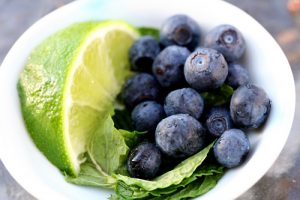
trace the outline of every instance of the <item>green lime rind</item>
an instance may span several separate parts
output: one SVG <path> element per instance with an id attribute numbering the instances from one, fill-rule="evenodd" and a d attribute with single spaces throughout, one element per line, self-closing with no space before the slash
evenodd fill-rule
<path id="1" fill-rule="evenodd" d="M 45 155 L 52 163 L 64 172 L 74 175 L 75 170 L 72 166 L 65 142 L 63 130 L 63 102 L 64 84 L 67 78 L 68 72 L 72 63 L 79 51 L 81 44 L 85 41 L 86 33 L 94 29 L 97 22 L 90 22 L 84 24 L 76 24 L 51 36 L 39 45 L 30 55 L 18 83 L 18 90 L 21 102 L 22 113 L 25 121 L 26 127 L 35 144 Z M 68 44 L 68 49 L 60 47 L 65 44 Z M 53 62 L 53 57 L 56 60 Z"/>

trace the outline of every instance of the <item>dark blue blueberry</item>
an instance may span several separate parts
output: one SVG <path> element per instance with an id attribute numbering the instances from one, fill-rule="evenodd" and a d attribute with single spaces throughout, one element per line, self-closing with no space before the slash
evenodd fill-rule
<path id="1" fill-rule="evenodd" d="M 122 98 L 126 105 L 130 108 L 132 108 L 139 103 L 143 101 L 150 100 L 154 100 L 158 99 L 159 93 L 159 85 L 158 83 L 152 75 L 145 73 L 140 73 L 135 75 L 128 79 L 124 85 L 122 92 Z"/>
<path id="2" fill-rule="evenodd" d="M 263 124 L 266 120 L 269 114 L 271 107 L 271 102 L 266 93 L 263 89 L 251 84 L 248 84 L 241 86 L 233 93 L 230 104 L 230 109 L 231 117 L 234 123 L 238 126 L 244 128 L 257 128 Z"/>
<path id="3" fill-rule="evenodd" d="M 221 25 L 216 27 L 212 30 L 206 35 L 204 43 L 205 47 L 216 49 L 218 51 L 223 54 L 227 61 L 236 61 L 241 58 L 241 57 L 245 51 L 246 46 L 245 41 L 240 31 L 233 26 L 229 25 Z"/>
<path id="4" fill-rule="evenodd" d="M 162 106 L 154 101 L 146 101 L 137 105 L 133 110 L 131 116 L 135 130 L 142 131 L 155 131 L 155 129 L 158 123 L 163 119 L 164 115 L 164 111 Z"/>
<path id="5" fill-rule="evenodd" d="M 132 69 L 136 71 L 151 72 L 153 62 L 155 58 L 159 53 L 160 51 L 160 47 L 158 41 L 156 40 L 151 36 L 145 36 L 140 38 L 136 41 L 135 42 L 130 49 L 129 53 L 129 57 L 132 68 Z"/>
<path id="6" fill-rule="evenodd" d="M 162 45 L 166 46 L 175 45 L 184 46 L 188 48 L 188 49 L 192 51 L 199 45 L 201 37 L 201 33 L 200 28 L 196 21 L 194 20 L 190 17 L 186 15 L 178 14 L 180 15 L 175 15 L 168 18 L 163 24 L 160 33 L 160 41 Z"/>
<path id="7" fill-rule="evenodd" d="M 198 92 L 191 88 L 184 88 L 182 89 L 178 89 L 173 91 L 168 94 L 165 100 L 164 107 L 165 112 L 168 116 L 176 114 L 188 114 L 197 119 L 201 116 L 204 107 L 204 103 L 202 98 Z"/>
<path id="8" fill-rule="evenodd" d="M 173 115 L 168 117 L 164 119 L 158 124 L 156 129 L 155 136 L 156 143 L 162 152 L 168 156 L 175 158 L 185 158 L 194 154 L 201 150 L 204 146 L 205 142 L 205 130 L 199 121 L 187 114 L 179 114 Z"/>
<path id="9" fill-rule="evenodd" d="M 152 70 L 160 85 L 166 88 L 175 88 L 183 85 L 186 83 L 184 78 L 183 71 L 183 67 L 186 60 L 190 53 L 190 51 L 184 47 L 174 46 L 170 46 L 166 48 L 156 57 L 154 61 Z"/>
<path id="10" fill-rule="evenodd" d="M 206 126 L 210 134 L 215 137 L 220 137 L 226 130 L 231 129 L 233 128 L 233 124 L 232 119 L 231 119 L 229 110 L 228 110 L 224 107 L 214 107 L 209 110 L 207 115 L 206 118 Z"/>
<path id="11" fill-rule="evenodd" d="M 213 49 L 201 48 L 197 48 L 197 50 L 192 53 L 187 59 L 184 68 L 184 75 L 186 80 L 191 87 L 197 90 L 201 91 L 205 91 L 210 89 L 214 89 L 220 87 L 224 82 L 227 76 L 228 72 L 228 67 L 226 62 L 222 54 Z"/>
<path id="12" fill-rule="evenodd" d="M 250 143 L 247 137 L 244 132 L 238 129 L 231 129 L 224 132 L 214 145 L 213 149 L 216 160 L 222 165 L 228 168 L 231 168 L 236 167 L 242 164 L 246 157 L 250 149 Z"/>
<path id="13" fill-rule="evenodd" d="M 160 167 L 161 163 L 161 154 L 159 150 L 154 144 L 148 143 L 144 142 L 146 143 L 142 143 L 131 151 L 127 161 L 127 165 L 128 171 L 131 177 L 139 178 L 144 179 L 151 179 L 155 177 Z"/>
<path id="14" fill-rule="evenodd" d="M 231 63 L 229 64 L 228 65 L 228 75 L 225 82 L 226 83 L 235 89 L 242 85 L 246 84 L 250 82 L 250 76 L 248 70 L 244 68 L 244 67 L 239 64 L 235 63 Z"/>

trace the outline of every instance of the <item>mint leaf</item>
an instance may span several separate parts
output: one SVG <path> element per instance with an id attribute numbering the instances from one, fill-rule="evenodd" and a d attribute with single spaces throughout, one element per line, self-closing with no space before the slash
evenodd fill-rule
<path id="1" fill-rule="evenodd" d="M 228 85 L 224 84 L 221 87 L 213 91 L 205 92 L 201 93 L 202 98 L 203 97 L 205 105 L 209 107 L 214 106 L 218 106 L 226 104 L 230 102 L 230 99 L 234 91 L 232 87 Z"/>
<path id="2" fill-rule="evenodd" d="M 121 129 L 118 130 L 121 135 L 122 135 L 124 139 L 126 144 L 130 149 L 134 147 L 140 142 L 143 137 L 147 132 L 147 131 L 142 132 L 138 131 L 129 131 Z"/>
<path id="3" fill-rule="evenodd" d="M 90 159 L 89 157 L 86 162 L 82 164 L 81 163 L 79 175 L 76 177 L 65 175 L 65 179 L 66 181 L 74 184 L 88 186 L 101 187 L 110 188 L 114 188 L 116 181 L 115 179 L 106 173 L 101 170 L 97 170 L 95 166 Z"/>
<path id="4" fill-rule="evenodd" d="M 224 173 L 224 168 L 219 166 L 211 165 L 207 165 L 203 166 L 200 166 L 191 176 L 184 179 L 180 184 L 176 185 L 172 185 L 168 187 L 164 188 L 160 188 L 152 191 L 147 191 L 137 186 L 130 186 L 125 183 L 119 180 L 116 187 L 116 196 L 120 199 L 152 199 L 156 200 L 173 199 L 181 199 L 177 197 L 179 197 L 193 194 L 195 197 L 205 193 L 210 190 L 214 186 Z M 184 189 L 186 188 L 192 188 L 192 184 L 194 188 L 195 184 L 198 189 L 192 189 L 196 191 L 189 192 Z M 212 177 L 211 179 L 207 179 L 206 177 Z M 198 185 L 202 184 L 201 187 Z"/>
<path id="5" fill-rule="evenodd" d="M 159 37 L 160 33 L 159 29 L 151 27 L 139 27 L 138 30 L 141 36 L 149 35 L 153 37 L 158 40 L 159 40 Z"/>
<path id="6" fill-rule="evenodd" d="M 204 194 L 210 190 L 216 185 L 218 181 L 222 176 L 222 174 L 216 173 L 216 174 L 208 176 L 205 176 L 204 179 L 198 179 L 195 181 L 191 183 L 181 190 L 171 195 L 167 196 L 163 196 L 159 198 L 154 199 L 156 200 L 160 200 L 158 199 L 165 200 L 179 200 L 188 198 L 192 198 L 197 197 Z"/>
<path id="7" fill-rule="evenodd" d="M 152 195 L 157 196 L 163 195 L 166 194 L 170 194 L 178 190 L 178 188 L 182 188 L 186 186 L 194 181 L 198 179 L 206 176 L 210 176 L 216 174 L 223 174 L 224 172 L 224 168 L 219 166 L 210 165 L 206 165 L 204 166 L 200 166 L 192 175 L 192 176 L 185 178 L 181 183 L 177 185 L 173 185 L 167 188 L 159 189 L 152 191 L 151 192 Z"/>
<path id="8" fill-rule="evenodd" d="M 131 114 L 127 109 L 123 108 L 122 110 L 116 109 L 115 109 L 114 113 L 115 113 L 112 118 L 114 123 L 115 128 L 120 129 L 128 130 L 129 131 L 133 131 L 134 129 L 132 123 Z"/>
<path id="9" fill-rule="evenodd" d="M 118 174 L 113 176 L 119 181 L 123 181 L 126 185 L 131 186 L 135 186 L 139 187 L 144 190 L 148 191 L 152 191 L 161 188 L 166 188 L 172 185 L 177 185 L 181 183 L 184 179 L 191 176 L 194 172 L 201 164 L 207 156 L 208 152 L 212 148 L 213 144 L 208 145 L 205 149 L 183 161 L 172 170 L 167 172 L 164 174 L 156 178 L 151 181 L 133 178 L 125 176 Z"/>
<path id="10" fill-rule="evenodd" d="M 119 132 L 123 137 L 127 146 L 131 149 L 132 148 L 138 144 L 146 133 L 148 132 L 146 131 L 141 132 L 139 131 L 135 131 L 132 124 L 131 113 L 124 107 L 121 109 L 115 109 L 114 114 L 112 118 L 114 123 L 115 128 L 118 129 Z M 120 102 L 119 104 L 122 106 L 123 106 Z"/>
<path id="11" fill-rule="evenodd" d="M 108 174 L 111 174 L 117 170 L 126 161 L 129 150 L 128 146 L 126 144 L 125 140 L 120 131 L 115 128 L 112 118 L 109 115 L 102 124 L 96 131 L 88 147 L 88 152 L 94 164 L 98 166 L 105 172 Z"/>
<path id="12" fill-rule="evenodd" d="M 149 192 L 145 191 L 144 190 L 137 187 L 128 186 L 128 185 L 121 181 L 118 181 L 115 188 L 116 196 L 120 198 L 121 199 L 139 199 L 148 198 L 149 196 Z"/>
<path id="13" fill-rule="evenodd" d="M 110 175 L 119 169 L 126 161 L 129 150 L 124 138 L 120 132 L 115 128 L 112 118 L 108 116 L 103 119 L 102 123 L 96 131 L 91 140 L 87 149 L 88 149 L 87 155 L 84 156 L 88 159 L 80 166 L 80 171 L 78 177 L 73 177 L 67 176 L 65 177 L 67 181 L 75 184 L 82 185 L 104 187 L 109 188 L 113 188 L 117 181 Z"/>
<path id="14" fill-rule="evenodd" d="M 143 137 L 147 132 L 131 131 L 130 131 L 119 129 L 119 132 L 123 137 L 127 146 L 131 149 L 136 146 L 136 145 L 142 141 Z M 127 169 L 126 161 L 125 163 L 124 161 L 123 165 L 119 166 L 118 170 L 114 172 L 117 174 L 126 175 L 124 176 L 129 176 Z"/>
<path id="15" fill-rule="evenodd" d="M 108 117 L 104 118 L 102 123 L 96 131 L 91 140 L 88 147 L 88 151 L 84 158 L 88 159 L 80 166 L 80 171 L 78 176 L 76 177 L 65 176 L 66 181 L 76 184 L 81 185 L 94 186 L 99 187 L 114 188 L 116 183 L 116 179 L 111 176 L 112 173 L 118 173 L 124 175 L 128 175 L 127 170 L 126 163 L 129 150 L 139 142 L 141 137 L 146 133 L 144 132 L 132 131 L 132 132 L 125 130 L 119 130 L 114 127 L 114 123 L 111 116 L 106 116 Z"/>

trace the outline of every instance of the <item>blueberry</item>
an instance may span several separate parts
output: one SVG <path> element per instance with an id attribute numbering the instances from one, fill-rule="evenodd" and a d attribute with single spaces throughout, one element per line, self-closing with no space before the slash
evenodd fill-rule
<path id="1" fill-rule="evenodd" d="M 179 114 L 173 115 L 168 117 L 164 119 L 158 124 L 156 129 L 155 136 L 156 143 L 162 152 L 168 156 L 175 158 L 185 158 L 192 155 L 196 153 L 204 147 L 205 141 L 205 130 L 201 124 L 196 119 L 192 117 L 187 114 Z"/>
<path id="2" fill-rule="evenodd" d="M 229 25 L 221 25 L 216 27 L 212 30 L 206 35 L 204 43 L 205 47 L 216 49 L 218 51 L 223 54 L 227 61 L 235 61 L 241 58 L 241 57 L 245 51 L 246 45 L 245 46 L 245 41 L 240 31 L 233 26 Z"/>
<path id="3" fill-rule="evenodd" d="M 201 116 L 204 107 L 204 103 L 202 98 L 198 92 L 191 88 L 184 88 L 182 89 L 178 89 L 173 91 L 168 94 L 165 100 L 164 107 L 165 112 L 168 116 L 176 114 L 188 114 L 197 119 Z"/>
<path id="4" fill-rule="evenodd" d="M 154 101 L 146 101 L 137 105 L 133 110 L 131 115 L 133 123 L 135 130 L 142 131 L 154 131 L 158 123 L 163 119 L 164 115 L 164 111 L 162 106 Z"/>
<path id="5" fill-rule="evenodd" d="M 242 85 L 246 84 L 250 82 L 250 76 L 248 70 L 243 67 L 242 65 L 235 63 L 232 63 L 228 64 L 228 75 L 225 82 L 226 83 L 235 89 Z"/>
<path id="6" fill-rule="evenodd" d="M 231 129 L 224 132 L 214 145 L 213 149 L 215 157 L 218 162 L 225 167 L 230 168 L 232 168 L 241 165 L 245 159 L 250 149 L 250 143 L 247 137 L 244 132 L 238 129 Z"/>
<path id="7" fill-rule="evenodd" d="M 127 161 L 127 165 L 128 171 L 131 177 L 139 178 L 144 179 L 151 179 L 155 177 L 160 167 L 161 163 L 161 154 L 158 148 L 153 144 L 144 142 L 132 150 L 129 156 Z"/>
<path id="8" fill-rule="evenodd" d="M 224 82 L 227 76 L 228 72 L 228 67 L 226 62 L 222 54 L 213 49 L 203 48 L 197 48 L 197 50 L 192 53 L 187 59 L 184 66 L 184 75 L 186 80 L 191 87 L 197 90 L 201 91 L 205 91 L 210 89 L 214 89 L 220 87 Z"/>
<path id="9" fill-rule="evenodd" d="M 166 88 L 174 88 L 182 85 L 186 82 L 185 81 L 183 73 L 183 67 L 187 57 L 189 56 L 190 52 L 189 50 L 184 47 L 174 46 L 170 46 L 166 48 L 156 57 L 154 61 L 152 71 L 153 69 L 153 73 L 159 82 L 161 86 L 162 86 Z"/>
<path id="10" fill-rule="evenodd" d="M 156 40 L 151 36 L 145 36 L 140 38 L 136 41 L 135 42 L 130 49 L 129 53 L 129 57 L 131 65 L 132 65 L 132 69 L 136 71 L 151 72 L 153 62 L 155 58 L 159 53 L 160 51 L 160 47 L 158 41 Z"/>
<path id="11" fill-rule="evenodd" d="M 192 51 L 199 45 L 201 37 L 201 33 L 200 28 L 196 21 L 194 20 L 190 17 L 186 15 L 185 15 L 180 14 L 169 17 L 163 24 L 160 33 L 160 43 L 165 46 L 175 45 L 184 46 L 188 48 L 188 49 Z"/>
<path id="12" fill-rule="evenodd" d="M 263 124 L 266 120 L 269 114 L 271 107 L 271 102 L 264 90 L 254 85 L 248 84 L 241 86 L 233 93 L 230 104 L 230 112 L 234 123 L 238 126 L 244 128 L 257 128 Z"/>
<path id="13" fill-rule="evenodd" d="M 159 93 L 159 85 L 158 83 L 152 75 L 145 73 L 141 73 L 135 75 L 128 79 L 124 85 L 122 92 L 122 98 L 126 105 L 130 108 L 132 108 L 139 103 L 146 100 L 154 100 L 158 99 Z"/>
<path id="14" fill-rule="evenodd" d="M 206 117 L 206 126 L 210 134 L 215 137 L 220 137 L 226 130 L 231 129 L 233 128 L 233 124 L 232 119 L 231 120 L 229 109 L 228 111 L 225 107 L 221 107 L 217 106 L 216 107 L 212 107 L 208 112 L 207 116 Z"/>

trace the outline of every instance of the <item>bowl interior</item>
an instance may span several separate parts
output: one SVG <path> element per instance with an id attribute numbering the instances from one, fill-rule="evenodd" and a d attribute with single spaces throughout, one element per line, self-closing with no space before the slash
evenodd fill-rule
<path id="1" fill-rule="evenodd" d="M 254 84 L 264 88 L 272 101 L 272 109 L 268 121 L 262 130 L 249 132 L 252 148 L 250 156 L 244 165 L 238 168 L 228 171 L 213 190 L 198 199 L 214 200 L 219 198 L 226 199 L 232 199 L 240 195 L 253 185 L 270 167 L 278 156 L 284 145 L 288 136 L 294 115 L 295 103 L 295 91 L 293 77 L 287 60 L 279 47 L 272 37 L 252 18 L 244 12 L 233 6 L 223 1 L 203 0 L 173 0 L 172 3 L 156 0 L 148 1 L 130 0 L 118 1 L 81 0 L 70 4 L 51 13 L 39 21 L 23 34 L 10 51 L 4 61 L 0 70 L 0 91 L 1 95 L 0 104 L 0 132 L 1 138 L 0 142 L 1 158 L 13 177 L 27 190 L 39 199 L 99 199 L 107 199 L 111 191 L 103 189 L 85 187 L 68 184 L 58 170 L 48 162 L 44 156 L 39 152 L 27 134 L 21 114 L 16 86 L 19 75 L 29 54 L 35 46 L 52 33 L 75 22 L 88 20 L 115 19 L 122 19 L 137 26 L 147 26 L 160 27 L 163 20 L 174 14 L 182 13 L 187 14 L 194 18 L 200 25 L 204 34 L 215 26 L 226 23 L 236 26 L 244 35 L 247 45 L 246 55 L 244 57 L 244 64 L 249 70 Z"/>

